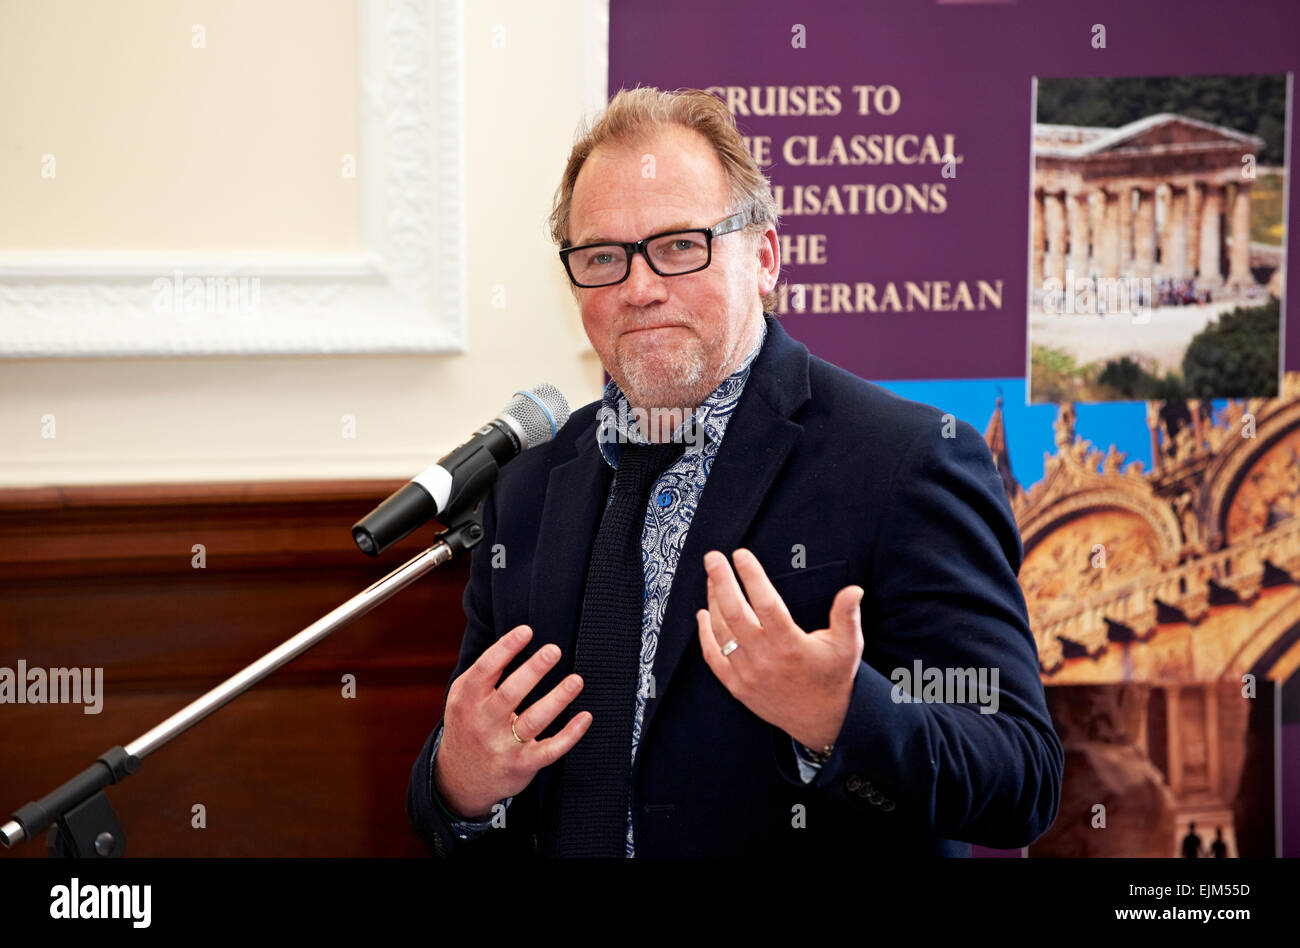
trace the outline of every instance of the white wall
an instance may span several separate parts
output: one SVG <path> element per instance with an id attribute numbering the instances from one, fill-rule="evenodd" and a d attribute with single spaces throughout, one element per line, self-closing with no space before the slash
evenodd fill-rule
<path id="1" fill-rule="evenodd" d="M 469 344 L 464 355 L 0 359 L 0 486 L 142 482 L 410 476 L 500 410 L 515 389 L 546 380 L 558 385 L 575 408 L 598 397 L 602 378 L 544 224 L 580 116 L 604 92 L 602 4 L 589 0 L 472 2 L 464 8 Z M 345 152 L 356 137 L 354 4 L 340 0 L 267 0 L 263 2 L 8 0 L 0 6 L 0 235 L 0 250 L 257 248 L 332 250 L 356 246 L 360 224 L 354 195 L 308 168 L 312 154 Z M 200 21 L 207 27 L 208 59 L 186 87 L 157 80 L 159 35 L 173 36 Z M 47 151 L 60 155 L 58 187 L 42 187 L 37 161 Z M 224 185 L 197 195 L 187 178 L 224 180 Z M 343 414 L 356 417 L 356 438 L 343 438 Z M 42 437 L 42 416 L 54 415 L 56 438 Z M 494 287 L 504 287 L 506 306 L 493 307 Z M 321 66 L 321 55 L 340 64 L 337 75 Z M 237 218 L 222 211 L 240 201 Z"/>

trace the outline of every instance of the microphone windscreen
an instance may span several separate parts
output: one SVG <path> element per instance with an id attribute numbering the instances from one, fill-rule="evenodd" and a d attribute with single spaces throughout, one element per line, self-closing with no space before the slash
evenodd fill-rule
<path id="1" fill-rule="evenodd" d="M 516 392 L 514 397 L 501 413 L 517 422 L 523 433 L 524 450 L 550 441 L 569 418 L 570 410 L 566 399 L 556 386 L 548 383 L 540 383 L 527 390 Z"/>

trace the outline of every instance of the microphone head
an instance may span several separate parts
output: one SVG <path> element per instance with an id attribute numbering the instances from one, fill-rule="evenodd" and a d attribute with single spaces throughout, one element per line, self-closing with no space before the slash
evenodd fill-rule
<path id="1" fill-rule="evenodd" d="M 500 414 L 516 423 L 512 426 L 521 435 L 524 450 L 550 441 L 569 418 L 570 410 L 566 399 L 556 386 L 548 383 L 540 383 L 529 389 L 516 392 L 514 397 Z"/>

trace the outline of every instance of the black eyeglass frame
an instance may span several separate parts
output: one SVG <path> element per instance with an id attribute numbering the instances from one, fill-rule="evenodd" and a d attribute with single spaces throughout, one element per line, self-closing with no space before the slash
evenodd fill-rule
<path id="1" fill-rule="evenodd" d="M 746 228 L 748 221 L 749 213 L 742 211 L 728 217 L 707 228 L 678 229 L 654 234 L 635 242 L 602 241 L 574 247 L 565 247 L 559 251 L 560 258 L 573 285 L 580 288 L 598 288 L 616 285 L 626 281 L 630 275 L 633 259 L 639 253 L 653 272 L 660 276 L 669 277 L 698 272 L 708 268 L 711 263 L 713 239 Z M 676 234 L 704 234 L 706 241 L 706 260 L 701 266 L 685 271 L 674 273 L 664 273 L 658 269 L 648 255 L 648 244 L 652 241 Z M 626 268 L 622 278 L 611 282 L 596 284 L 585 284 L 577 281 L 569 264 L 569 256 L 576 251 L 590 249 L 596 247 L 621 247 L 625 252 Z"/>

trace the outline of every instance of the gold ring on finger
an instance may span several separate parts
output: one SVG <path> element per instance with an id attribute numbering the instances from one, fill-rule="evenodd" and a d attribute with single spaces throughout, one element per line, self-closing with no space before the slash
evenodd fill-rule
<path id="1" fill-rule="evenodd" d="M 528 743 L 524 739 L 520 738 L 515 728 L 515 723 L 518 718 L 518 714 L 512 714 L 511 729 L 515 741 L 521 744 Z"/>

